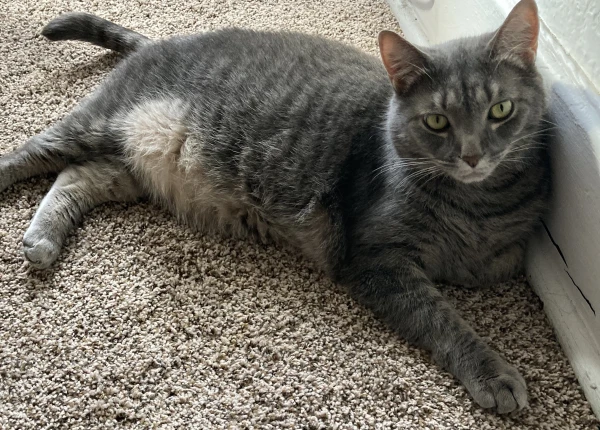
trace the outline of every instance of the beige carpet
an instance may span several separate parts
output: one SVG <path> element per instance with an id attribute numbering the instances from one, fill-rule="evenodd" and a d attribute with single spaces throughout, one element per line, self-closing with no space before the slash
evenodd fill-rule
<path id="1" fill-rule="evenodd" d="M 108 205 L 95 210 L 72 236 L 55 267 L 45 272 L 30 272 L 20 254 L 20 240 L 50 181 L 40 178 L 14 186 L 0 194 L 0 429 L 68 428 L 77 429 L 107 428 L 208 429 L 217 428 L 368 429 L 595 429 L 598 425 L 546 320 L 540 303 L 522 279 L 491 291 L 465 292 L 449 288 L 448 294 L 469 321 L 522 371 L 530 386 L 531 408 L 517 418 L 499 417 L 475 407 L 462 386 L 432 364 L 427 354 L 406 345 L 299 258 L 270 247 L 202 237 L 175 223 L 167 213 L 149 205 Z M 100 49 L 76 43 L 52 44 L 35 35 L 57 13 L 70 10 L 91 11 L 157 38 L 233 25 L 265 29 L 294 29 L 334 37 L 374 53 L 379 29 L 399 29 L 385 3 L 372 0 L 296 0 L 96 1 L 5 1 L 0 2 L 0 152 L 5 153 L 62 116 L 108 72 L 118 58 Z"/>

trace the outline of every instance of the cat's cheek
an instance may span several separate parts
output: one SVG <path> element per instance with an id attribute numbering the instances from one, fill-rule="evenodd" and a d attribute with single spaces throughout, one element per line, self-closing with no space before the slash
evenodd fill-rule
<path id="1" fill-rule="evenodd" d="M 420 154 L 425 158 L 431 158 L 442 161 L 454 158 L 451 154 L 456 153 L 453 142 L 455 140 L 449 131 L 447 132 L 439 134 L 430 132 L 424 129 L 424 127 L 419 127 L 411 137 L 412 141 L 417 143 Z"/>

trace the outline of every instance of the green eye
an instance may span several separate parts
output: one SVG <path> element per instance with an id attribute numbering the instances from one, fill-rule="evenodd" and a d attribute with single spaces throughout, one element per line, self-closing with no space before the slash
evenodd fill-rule
<path id="1" fill-rule="evenodd" d="M 435 131 L 441 131 L 448 127 L 449 125 L 448 119 L 445 116 L 437 114 L 430 114 L 425 117 L 426 126 Z"/>
<path id="2" fill-rule="evenodd" d="M 490 118 L 497 119 L 503 119 L 508 117 L 512 111 L 513 103 L 509 100 L 507 100 L 496 104 L 490 109 L 489 114 Z"/>

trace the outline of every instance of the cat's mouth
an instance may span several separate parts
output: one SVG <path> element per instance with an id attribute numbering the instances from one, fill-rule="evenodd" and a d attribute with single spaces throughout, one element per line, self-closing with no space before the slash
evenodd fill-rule
<path id="1" fill-rule="evenodd" d="M 473 171 L 466 174 L 455 176 L 456 179 L 464 183 L 469 183 L 480 182 L 484 180 L 489 176 L 491 172 L 487 171 L 481 171 L 473 170 Z"/>
<path id="2" fill-rule="evenodd" d="M 482 160 L 481 164 L 475 168 L 468 167 L 462 166 L 457 166 L 449 172 L 449 175 L 459 182 L 466 183 L 473 183 L 480 182 L 488 178 L 493 172 L 495 170 L 496 164 L 491 162 L 487 160 Z"/>

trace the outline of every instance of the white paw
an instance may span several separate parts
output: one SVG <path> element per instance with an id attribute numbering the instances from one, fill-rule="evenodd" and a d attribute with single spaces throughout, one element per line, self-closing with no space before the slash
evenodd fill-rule
<path id="1" fill-rule="evenodd" d="M 25 259 L 29 262 L 30 265 L 37 269 L 44 269 L 50 266 L 58 257 L 60 250 L 60 246 L 54 242 L 46 238 L 41 238 L 31 239 L 27 233 L 23 241 L 23 251 Z"/>
<path id="2" fill-rule="evenodd" d="M 525 381 L 516 368 L 512 367 L 499 357 L 491 363 L 487 365 L 485 371 L 479 372 L 481 373 L 464 384 L 477 403 L 484 408 L 495 408 L 499 414 L 504 414 L 525 408 L 528 404 L 528 400 L 527 389 Z"/>

